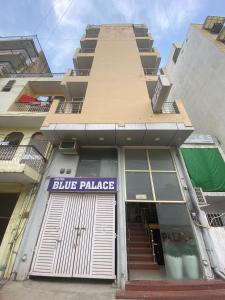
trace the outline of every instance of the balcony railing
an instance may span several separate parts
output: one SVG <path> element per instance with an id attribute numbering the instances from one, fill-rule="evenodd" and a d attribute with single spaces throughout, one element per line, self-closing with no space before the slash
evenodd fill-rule
<path id="1" fill-rule="evenodd" d="M 95 52 L 95 48 L 80 48 L 79 51 L 79 53 L 94 53 Z"/>
<path id="2" fill-rule="evenodd" d="M 71 101 L 59 102 L 58 106 L 56 110 L 56 113 L 71 114 L 77 114 L 81 113 L 83 105 L 84 99 L 83 97 L 76 97 L 78 98 L 73 98 L 73 101 Z"/>
<path id="3" fill-rule="evenodd" d="M 90 69 L 76 69 L 74 70 L 73 71 L 73 75 L 76 76 L 89 76 L 90 72 Z"/>
<path id="4" fill-rule="evenodd" d="M 143 68 L 144 70 L 144 74 L 147 75 L 157 75 L 158 71 L 159 71 L 158 68 Z"/>
<path id="5" fill-rule="evenodd" d="M 153 49 L 149 48 L 138 48 L 139 50 L 139 52 L 153 52 Z"/>
<path id="6" fill-rule="evenodd" d="M 21 165 L 23 164 L 28 166 L 35 171 L 40 174 L 42 174 L 43 173 L 46 162 L 46 160 L 42 154 L 33 146 L 22 146 L 24 145 L 16 146 L 4 145 L 0 145 L 0 163 L 1 169 L 5 164 L 5 166 L 9 166 L 13 173 L 13 167 L 16 167 L 17 165 Z"/>
<path id="7" fill-rule="evenodd" d="M 19 103 L 19 102 L 14 104 L 13 109 L 10 110 L 12 111 L 29 112 L 48 112 L 50 108 L 51 105 L 48 103 L 40 103 L 42 102 L 36 103 Z"/>
<path id="8" fill-rule="evenodd" d="M 179 112 L 176 102 L 164 102 L 162 106 L 162 113 L 175 114 L 179 113 Z"/>
<path id="9" fill-rule="evenodd" d="M 63 72 L 65 73 L 10 73 L 1 75 L 2 78 L 19 78 L 36 77 L 62 77 L 67 73 Z"/>

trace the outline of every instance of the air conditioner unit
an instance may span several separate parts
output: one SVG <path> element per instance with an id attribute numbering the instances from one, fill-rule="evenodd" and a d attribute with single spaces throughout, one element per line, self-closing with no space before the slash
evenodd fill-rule
<path id="1" fill-rule="evenodd" d="M 194 188 L 198 201 L 199 208 L 200 207 L 207 206 L 208 204 L 201 188 L 197 187 Z"/>
<path id="2" fill-rule="evenodd" d="M 78 144 L 76 140 L 72 140 L 72 139 L 70 140 L 64 140 L 60 143 L 59 147 L 59 151 L 62 153 L 67 155 L 78 154 Z"/>

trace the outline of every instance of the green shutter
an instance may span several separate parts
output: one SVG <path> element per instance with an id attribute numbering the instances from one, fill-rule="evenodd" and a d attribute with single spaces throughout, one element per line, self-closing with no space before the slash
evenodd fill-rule
<path id="1" fill-rule="evenodd" d="M 201 187 L 204 192 L 225 192 L 225 163 L 220 153 L 217 148 L 182 148 L 181 151 L 191 180 L 194 187 Z"/>

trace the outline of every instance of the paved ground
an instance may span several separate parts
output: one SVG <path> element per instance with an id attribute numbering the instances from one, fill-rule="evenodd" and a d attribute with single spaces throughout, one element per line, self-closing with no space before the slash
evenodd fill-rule
<path id="1" fill-rule="evenodd" d="M 0 300 L 78 300 L 76 299 L 83 300 L 110 300 L 114 299 L 115 289 L 112 285 L 112 283 L 100 282 L 66 282 L 58 281 L 60 282 L 52 281 L 27 280 L 25 281 L 9 281 L 4 284 L 0 289 Z"/>

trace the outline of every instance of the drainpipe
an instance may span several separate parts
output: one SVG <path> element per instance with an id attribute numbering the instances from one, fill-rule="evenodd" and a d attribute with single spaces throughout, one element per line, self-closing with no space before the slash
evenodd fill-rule
<path id="1" fill-rule="evenodd" d="M 192 184 L 188 174 L 187 171 L 180 149 L 177 149 L 177 153 L 181 163 L 182 168 L 186 178 L 188 188 L 190 195 L 191 201 L 197 215 L 199 223 L 202 225 L 201 229 L 203 238 L 205 245 L 206 250 L 208 254 L 211 266 L 214 272 L 220 277 L 225 280 L 225 274 L 220 271 L 219 267 L 218 258 L 215 249 L 208 227 L 208 223 L 205 216 L 204 212 L 199 208 L 196 195 L 192 186 Z M 192 218 L 194 218 L 193 211 L 191 214 Z"/>
<path id="2" fill-rule="evenodd" d="M 125 201 L 123 195 L 123 184 L 124 180 L 123 175 L 124 177 L 123 162 L 123 151 L 120 147 L 116 146 L 114 147 L 117 149 L 118 157 L 118 181 L 117 204 L 117 250 L 118 248 L 117 255 L 117 261 L 118 259 L 117 268 L 117 285 L 123 290 L 125 290 L 125 286 L 127 279 L 127 261 L 126 238 L 126 221 Z"/>

